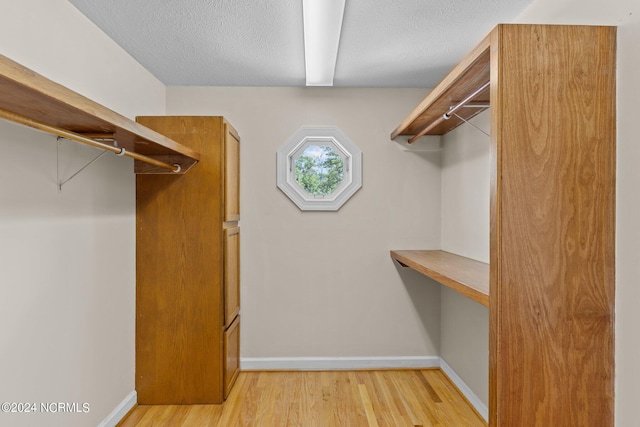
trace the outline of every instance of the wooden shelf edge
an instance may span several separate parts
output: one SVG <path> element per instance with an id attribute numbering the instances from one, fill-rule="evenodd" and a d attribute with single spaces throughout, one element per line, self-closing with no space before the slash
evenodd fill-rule
<path id="1" fill-rule="evenodd" d="M 414 135 L 418 133 L 412 129 L 423 115 L 433 109 L 432 117 L 438 117 L 445 113 L 451 104 L 463 99 L 447 99 L 448 92 L 462 81 L 469 75 L 478 75 L 478 67 L 484 71 L 480 75 L 485 75 L 488 82 L 491 34 L 489 34 L 455 66 L 452 70 L 398 126 L 389 136 L 392 140 L 401 135 Z M 436 127 L 429 135 L 443 135 L 464 122 L 453 117 L 441 126 Z M 466 109 L 466 114 L 458 113 L 467 120 L 487 108 Z M 488 101 L 488 96 L 485 96 L 486 100 Z M 480 87 L 481 83 L 476 85 Z"/>
<path id="2" fill-rule="evenodd" d="M 200 157 L 199 153 L 181 144 L 107 108 L 23 66 L 0 54 L 0 108 L 33 119 L 51 126 L 80 134 L 111 134 L 117 141 L 119 146 L 129 151 L 148 156 L 173 156 L 175 162 L 181 165 L 182 169 L 186 170 L 198 161 Z"/>
<path id="3" fill-rule="evenodd" d="M 403 266 L 411 268 L 429 277 L 463 295 L 489 308 L 489 264 L 481 262 L 440 250 L 392 250 L 389 255 Z"/>

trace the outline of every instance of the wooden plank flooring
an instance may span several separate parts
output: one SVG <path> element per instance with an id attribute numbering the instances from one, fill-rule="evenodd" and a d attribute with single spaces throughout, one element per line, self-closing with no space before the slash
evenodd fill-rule
<path id="1" fill-rule="evenodd" d="M 361 427 L 471 427 L 487 425 L 441 371 L 434 369 L 428 370 L 335 371 L 253 372 L 241 372 L 229 397 L 223 405 L 139 406 L 118 426 L 123 427 L 189 427 L 234 427 L 238 426 L 267 427 L 331 427 L 336 426 Z"/>

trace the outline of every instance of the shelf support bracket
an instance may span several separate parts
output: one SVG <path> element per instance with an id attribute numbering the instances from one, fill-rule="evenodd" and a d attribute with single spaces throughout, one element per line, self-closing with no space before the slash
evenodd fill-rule
<path id="1" fill-rule="evenodd" d="M 473 128 L 477 130 L 482 133 L 488 137 L 490 137 L 490 134 L 481 129 L 480 128 L 469 121 L 460 116 L 456 113 L 453 113 L 454 115 L 465 123 L 469 125 Z"/>
<path id="2" fill-rule="evenodd" d="M 69 177 L 63 181 L 60 177 L 60 164 L 59 159 L 60 155 L 59 151 L 60 151 L 61 140 L 66 139 L 62 137 L 57 137 L 56 162 L 57 160 L 57 180 L 58 192 L 61 193 L 63 185 L 70 181 L 88 167 L 105 155 L 108 151 L 104 150 L 99 154 L 78 170 Z M 117 146 L 117 144 L 114 140 L 114 146 Z"/>

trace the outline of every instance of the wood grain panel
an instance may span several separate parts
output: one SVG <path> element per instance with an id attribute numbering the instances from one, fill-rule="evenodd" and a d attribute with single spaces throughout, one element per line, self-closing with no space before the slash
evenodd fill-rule
<path id="1" fill-rule="evenodd" d="M 440 250 L 395 250 L 391 252 L 391 257 L 403 265 L 411 268 L 431 278 L 465 296 L 485 306 L 489 306 L 489 265 L 481 262 Z"/>
<path id="2" fill-rule="evenodd" d="M 225 154 L 224 185 L 225 191 L 224 195 L 225 199 L 225 221 L 230 222 L 238 221 L 240 218 L 240 140 L 237 131 L 229 124 L 224 122 L 225 132 Z"/>
<path id="3" fill-rule="evenodd" d="M 239 312 L 240 308 L 240 228 L 237 227 L 224 228 L 224 292 L 225 314 L 225 326 L 229 327 Z"/>
<path id="4" fill-rule="evenodd" d="M 500 321 L 501 301 L 498 284 L 502 282 L 502 277 L 499 259 L 502 253 L 501 236 L 502 230 L 499 226 L 501 222 L 501 200 L 502 192 L 497 191 L 502 186 L 501 161 L 502 157 L 498 155 L 498 138 L 499 132 L 491 132 L 490 139 L 490 248 L 489 263 L 490 267 L 489 338 L 489 420 L 492 427 L 499 426 L 497 395 L 500 388 L 498 373 L 498 365 L 500 358 L 497 344 L 500 333 Z M 500 63 L 499 45 L 500 26 L 490 33 L 491 46 L 490 51 L 491 56 L 490 103 L 492 107 L 490 115 L 490 126 L 491 130 L 499 128 L 503 106 L 499 95 L 499 89 Z"/>
<path id="5" fill-rule="evenodd" d="M 137 175 L 137 263 L 136 386 L 139 404 L 221 403 L 223 399 L 223 294 L 222 273 L 223 266 L 222 147 L 214 142 L 223 140 L 221 118 L 209 117 L 139 117 L 141 123 L 201 153 L 201 159 L 188 174 L 179 176 L 163 175 Z"/>
<path id="6" fill-rule="evenodd" d="M 165 406 L 139 406 L 130 417 L 122 422 L 121 427 L 186 427 L 199 426 L 222 427 L 257 426 L 290 426 L 313 427 L 346 426 L 414 427 L 418 426 L 477 427 L 487 426 L 441 370 L 407 371 L 390 371 L 265 372 L 240 372 L 236 385 L 223 405 Z M 424 386 L 425 381 L 443 399 L 433 400 Z"/>
<path id="7" fill-rule="evenodd" d="M 240 316 L 236 316 L 234 321 L 224 333 L 224 358 L 223 362 L 224 366 L 224 397 L 227 397 L 233 386 L 239 372 L 240 364 Z"/>
<path id="8" fill-rule="evenodd" d="M 491 281 L 492 381 L 493 426 L 613 426 L 614 362 L 613 327 L 614 301 L 615 139 L 615 27 L 505 25 L 498 28 L 497 62 L 492 63 L 496 72 L 498 108 L 492 108 L 499 179 L 494 195 L 492 212 L 499 212 L 492 234 L 492 263 L 496 262 Z"/>

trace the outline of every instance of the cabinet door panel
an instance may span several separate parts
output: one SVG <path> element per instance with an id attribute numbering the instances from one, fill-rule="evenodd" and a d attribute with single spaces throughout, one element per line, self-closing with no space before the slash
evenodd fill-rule
<path id="1" fill-rule="evenodd" d="M 226 400 L 239 372 L 240 337 L 240 316 L 237 316 L 235 320 L 224 334 L 224 396 Z"/>
<path id="2" fill-rule="evenodd" d="M 224 233 L 224 289 L 225 311 L 224 320 L 225 318 L 225 327 L 229 327 L 238 313 L 240 306 L 240 264 L 239 260 L 240 240 L 240 227 L 235 227 L 225 228 Z"/>
<path id="3" fill-rule="evenodd" d="M 240 198 L 239 194 L 240 190 L 240 142 L 238 134 L 229 124 L 225 123 L 225 144 L 224 191 L 225 221 L 228 222 L 238 221 L 240 217 Z"/>

